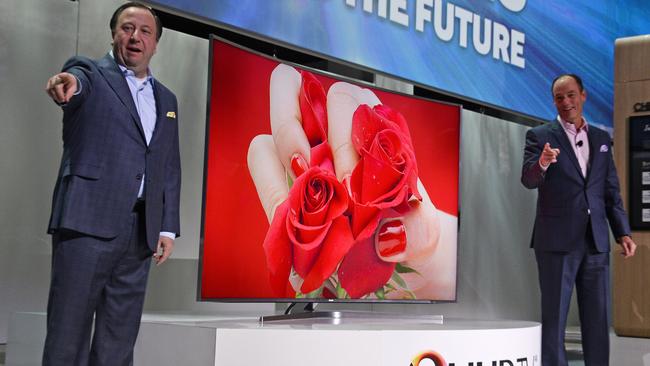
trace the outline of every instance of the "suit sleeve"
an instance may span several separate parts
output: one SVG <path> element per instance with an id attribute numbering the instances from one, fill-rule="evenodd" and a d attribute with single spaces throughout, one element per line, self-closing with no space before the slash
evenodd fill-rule
<path id="1" fill-rule="evenodd" d="M 62 105 L 64 112 L 69 113 L 73 112 L 82 104 L 86 97 L 86 96 L 90 94 L 92 90 L 92 80 L 96 72 L 95 67 L 91 60 L 84 57 L 77 56 L 69 59 L 64 65 L 61 72 L 67 72 L 75 76 L 80 85 L 78 85 L 80 92 L 72 97 L 68 103 Z"/>
<path id="2" fill-rule="evenodd" d="M 532 189 L 537 188 L 543 184 L 545 173 L 539 164 L 539 160 L 542 150 L 540 146 L 538 138 L 534 131 L 532 129 L 527 131 L 526 136 L 526 144 L 524 150 L 524 154 L 522 167 L 521 180 L 522 184 L 527 188 Z"/>
<path id="3" fill-rule="evenodd" d="M 618 177 L 611 150 L 611 144 L 609 144 L 608 161 L 608 167 L 605 190 L 605 205 L 607 217 L 614 236 L 617 239 L 625 235 L 630 235 L 631 232 L 627 215 L 626 214 L 620 194 L 620 187 Z"/>
<path id="4" fill-rule="evenodd" d="M 165 183 L 163 197 L 163 214 L 161 231 L 172 232 L 176 234 L 176 238 L 180 236 L 180 199 L 181 177 L 181 170 L 179 144 L 179 137 L 178 128 L 179 118 L 176 98 L 174 96 L 174 109 L 176 112 L 176 123 L 174 124 L 173 141 L 166 163 L 165 176 Z"/>

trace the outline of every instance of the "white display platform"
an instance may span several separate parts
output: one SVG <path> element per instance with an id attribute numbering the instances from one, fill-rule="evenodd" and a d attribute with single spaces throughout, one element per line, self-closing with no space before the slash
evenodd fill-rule
<path id="1" fill-rule="evenodd" d="M 527 358 L 534 360 L 539 351 L 539 323 L 503 321 L 478 321 L 454 319 L 446 319 L 441 326 L 428 319 L 424 324 L 413 323 L 412 318 L 391 325 L 379 320 L 357 324 L 342 323 L 336 326 L 318 321 L 311 324 L 302 322 L 259 326 L 255 315 L 222 314 L 218 315 L 184 314 L 144 314 L 135 352 L 135 366 L 266 365 L 384 365 L 409 366 L 414 354 L 425 349 L 438 351 L 450 366 L 479 366 L 511 366 L 527 365 L 504 359 L 495 363 L 483 361 L 461 362 L 473 354 L 487 348 L 485 358 L 498 357 L 495 352 L 508 348 L 514 357 L 519 357 L 516 350 L 534 349 Z M 6 366 L 40 366 L 45 332 L 45 313 L 11 313 L 9 327 Z M 650 339 L 619 337 L 610 330 L 610 365 L 627 365 L 650 366 Z M 531 335 L 530 344 L 520 345 L 525 340 L 515 334 Z M 433 366 L 433 362 L 424 359 L 419 366 Z M 539 356 L 536 362 L 528 361 L 528 366 L 539 365 Z M 460 352 L 462 359 L 454 359 Z"/>
<path id="2" fill-rule="evenodd" d="M 166 314 L 145 314 L 136 346 L 134 365 L 139 366 L 188 365 L 238 365 L 327 366 L 338 365 L 409 366 L 414 358 L 427 352 L 437 352 L 447 366 L 487 365 L 506 366 L 539 366 L 541 327 L 539 323 L 520 321 L 494 321 L 447 319 L 440 325 L 438 317 L 390 316 L 386 317 L 362 316 L 341 319 L 334 324 L 330 320 L 320 319 L 294 320 L 260 324 L 258 315 L 232 314 L 219 316 Z M 39 365 L 44 336 L 45 313 L 15 313 L 11 320 L 7 357 L 7 366 Z M 433 361 L 425 358 L 418 365 L 423 366 L 434 365 Z"/>
<path id="3" fill-rule="evenodd" d="M 307 320 L 260 324 L 253 321 L 237 321 L 212 322 L 204 325 L 215 327 L 216 337 L 215 365 L 359 365 L 410 365 L 415 358 L 430 353 L 438 354 L 445 362 L 434 364 L 438 366 L 447 365 L 464 366 L 468 365 L 529 366 L 540 366 L 541 327 L 538 323 L 518 321 L 490 321 L 447 319 L 441 325 L 424 316 L 419 320 L 413 317 L 374 318 L 370 317 L 364 318 L 343 319 L 337 324 L 332 324 L 325 320 Z M 433 361 L 425 359 L 412 365 L 434 365 Z"/>

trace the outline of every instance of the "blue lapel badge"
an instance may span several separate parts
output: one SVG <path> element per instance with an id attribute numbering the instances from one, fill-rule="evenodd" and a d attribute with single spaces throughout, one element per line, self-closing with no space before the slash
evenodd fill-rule
<path id="1" fill-rule="evenodd" d="M 600 152 L 608 152 L 608 146 L 605 144 L 604 144 L 600 146 Z"/>

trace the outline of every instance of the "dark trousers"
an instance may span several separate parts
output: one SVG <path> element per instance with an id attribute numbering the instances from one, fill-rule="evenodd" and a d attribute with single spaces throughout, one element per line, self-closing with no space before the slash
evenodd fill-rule
<path id="1" fill-rule="evenodd" d="M 581 329 L 582 344 L 586 366 L 604 366 L 609 364 L 609 320 L 608 316 L 609 294 L 609 253 L 596 252 L 592 237 L 587 234 L 584 245 L 571 252 L 561 252 L 535 251 L 538 267 L 541 293 L 542 323 L 542 366 L 566 366 L 565 331 L 572 292 L 575 284 L 577 296 Z"/>
<path id="2" fill-rule="evenodd" d="M 144 211 L 135 208 L 123 233 L 112 239 L 102 239 L 68 231 L 60 231 L 53 235 L 52 269 L 47 318 L 47 333 L 43 357 L 43 365 L 79 366 L 94 365 L 128 366 L 133 364 L 133 351 L 139 328 L 152 252 L 146 245 L 144 225 Z"/>

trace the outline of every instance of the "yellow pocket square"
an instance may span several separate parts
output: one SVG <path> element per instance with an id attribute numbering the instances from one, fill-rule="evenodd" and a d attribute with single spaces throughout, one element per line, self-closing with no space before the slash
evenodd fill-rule
<path id="1" fill-rule="evenodd" d="M 173 111 L 169 111 L 168 113 L 167 111 L 166 117 L 170 118 L 174 118 L 175 120 L 176 116 L 176 113 Z"/>

